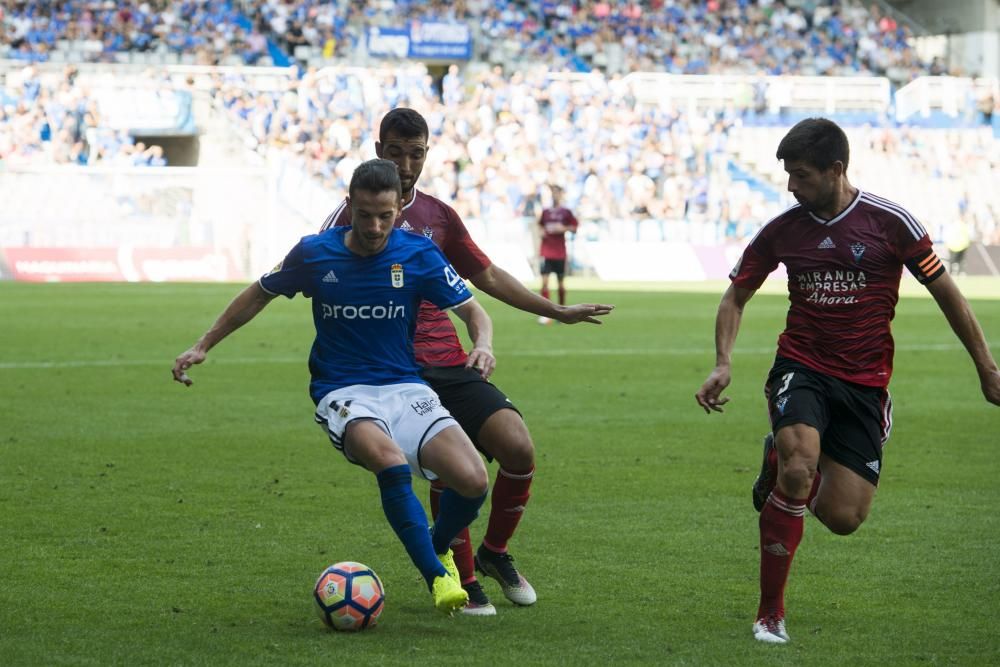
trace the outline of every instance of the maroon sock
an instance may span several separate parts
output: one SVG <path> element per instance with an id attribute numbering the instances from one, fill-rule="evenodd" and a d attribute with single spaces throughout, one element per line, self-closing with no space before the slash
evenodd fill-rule
<path id="1" fill-rule="evenodd" d="M 502 467 L 498 471 L 491 498 L 491 508 L 484 543 L 488 548 L 499 553 L 506 553 L 508 540 L 512 537 L 523 514 L 530 495 L 530 487 L 534 472 L 534 467 L 526 471 L 520 472 L 505 471 Z"/>
<path id="2" fill-rule="evenodd" d="M 465 584 L 476 579 L 474 568 L 474 558 L 469 530 L 467 526 L 452 540 L 451 547 L 461 583 Z M 441 493 L 446 488 L 440 480 L 433 480 L 430 486 L 430 503 L 432 518 L 436 520 L 439 510 Z"/>
<path id="3" fill-rule="evenodd" d="M 549 289 L 547 286 L 543 286 L 541 289 L 540 293 L 543 298 L 548 299 L 549 299 L 550 293 Z"/>
<path id="4" fill-rule="evenodd" d="M 802 539 L 804 527 L 805 500 L 801 499 L 789 499 L 775 487 L 761 512 L 759 520 L 760 536 L 760 586 L 761 594 L 757 617 L 775 616 L 784 618 L 784 591 L 794 553 Z"/>

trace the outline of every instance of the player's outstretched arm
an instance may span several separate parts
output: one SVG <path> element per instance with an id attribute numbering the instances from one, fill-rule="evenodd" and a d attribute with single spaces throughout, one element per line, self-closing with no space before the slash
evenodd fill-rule
<path id="1" fill-rule="evenodd" d="M 468 356 L 466 367 L 477 369 L 484 379 L 488 379 L 496 367 L 496 360 L 492 352 L 492 341 L 493 331 L 492 322 L 485 310 L 475 300 L 471 300 L 454 309 L 455 314 L 465 323 L 470 339 L 473 343 L 473 347 Z"/>
<path id="2" fill-rule="evenodd" d="M 932 294 L 953 330 L 968 352 L 974 363 L 980 380 L 982 392 L 987 401 L 1000 406 L 1000 371 L 994 359 L 978 321 L 969 304 L 949 274 L 944 273 L 927 285 L 928 291 Z"/>
<path id="3" fill-rule="evenodd" d="M 558 305 L 530 290 L 510 274 L 494 264 L 491 265 L 470 279 L 474 286 L 493 297 L 519 310 L 554 319 L 567 324 L 582 322 L 601 324 L 601 320 L 596 318 L 609 314 L 615 305 L 605 304 L 577 304 L 569 306 Z"/>
<path id="4" fill-rule="evenodd" d="M 189 387 L 193 382 L 185 372 L 194 365 L 202 363 L 205 359 L 208 351 L 227 336 L 254 318 L 276 296 L 265 292 L 256 281 L 243 290 L 227 307 L 207 332 L 189 349 L 176 358 L 172 372 L 174 380 Z"/>
<path id="5" fill-rule="evenodd" d="M 707 412 L 723 412 L 723 407 L 730 399 L 721 395 L 731 382 L 731 355 L 739 328 L 744 307 L 756 290 L 741 289 L 731 285 L 723 295 L 718 309 L 715 328 L 716 365 L 695 396 L 697 403 Z"/>

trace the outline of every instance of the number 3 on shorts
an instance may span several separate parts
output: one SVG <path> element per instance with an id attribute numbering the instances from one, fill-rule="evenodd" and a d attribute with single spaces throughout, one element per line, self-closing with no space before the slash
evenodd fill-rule
<path id="1" fill-rule="evenodd" d="M 782 377 L 782 383 L 781 387 L 777 390 L 777 396 L 787 391 L 789 387 L 791 381 L 794 375 L 794 372 L 787 372 Z"/>

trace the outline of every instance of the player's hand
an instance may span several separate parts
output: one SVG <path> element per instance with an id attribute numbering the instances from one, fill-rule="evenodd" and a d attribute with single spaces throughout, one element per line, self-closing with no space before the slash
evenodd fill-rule
<path id="1" fill-rule="evenodd" d="M 580 322 L 584 322 L 596 324 L 602 324 L 601 320 L 595 318 L 609 314 L 616 306 L 607 304 L 578 304 L 569 306 L 559 306 L 553 318 L 565 324 L 574 324 Z"/>
<path id="2" fill-rule="evenodd" d="M 193 385 L 193 380 L 186 375 L 186 371 L 196 364 L 200 364 L 206 359 L 206 354 L 202 351 L 195 348 L 191 348 L 176 358 L 172 371 L 174 380 L 188 386 Z"/>
<path id="3" fill-rule="evenodd" d="M 716 367 L 709 376 L 695 395 L 696 400 L 708 415 L 713 411 L 723 413 L 723 405 L 729 402 L 729 397 L 721 397 L 722 393 L 729 384 L 731 380 L 730 372 L 728 367 Z"/>
<path id="4" fill-rule="evenodd" d="M 981 385 L 982 391 L 987 401 L 1000 406 L 1000 370 L 994 369 L 980 374 Z"/>
<path id="5" fill-rule="evenodd" d="M 484 379 L 488 379 L 496 368 L 496 359 L 490 350 L 483 348 L 473 348 L 468 357 L 465 367 L 477 369 Z"/>

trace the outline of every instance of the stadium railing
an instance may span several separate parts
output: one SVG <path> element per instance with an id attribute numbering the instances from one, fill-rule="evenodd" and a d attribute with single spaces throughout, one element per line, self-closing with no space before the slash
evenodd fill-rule
<path id="1" fill-rule="evenodd" d="M 895 92 L 895 117 L 898 122 L 911 122 L 922 119 L 931 119 L 938 115 L 941 126 L 954 125 L 960 118 L 974 123 L 978 101 L 990 95 L 994 101 L 1000 100 L 1000 81 L 996 78 L 935 77 L 919 77 Z"/>
<path id="2" fill-rule="evenodd" d="M 784 110 L 807 110 L 829 114 L 845 112 L 866 112 L 880 117 L 887 112 L 892 102 L 891 85 L 888 79 L 881 77 L 818 77 L 796 76 L 708 75 L 677 75 L 657 73 L 631 73 L 623 77 L 631 86 L 640 101 L 652 103 L 663 103 L 691 109 L 726 108 L 736 103 L 751 104 L 757 88 L 763 88 L 767 110 L 773 114 Z"/>

